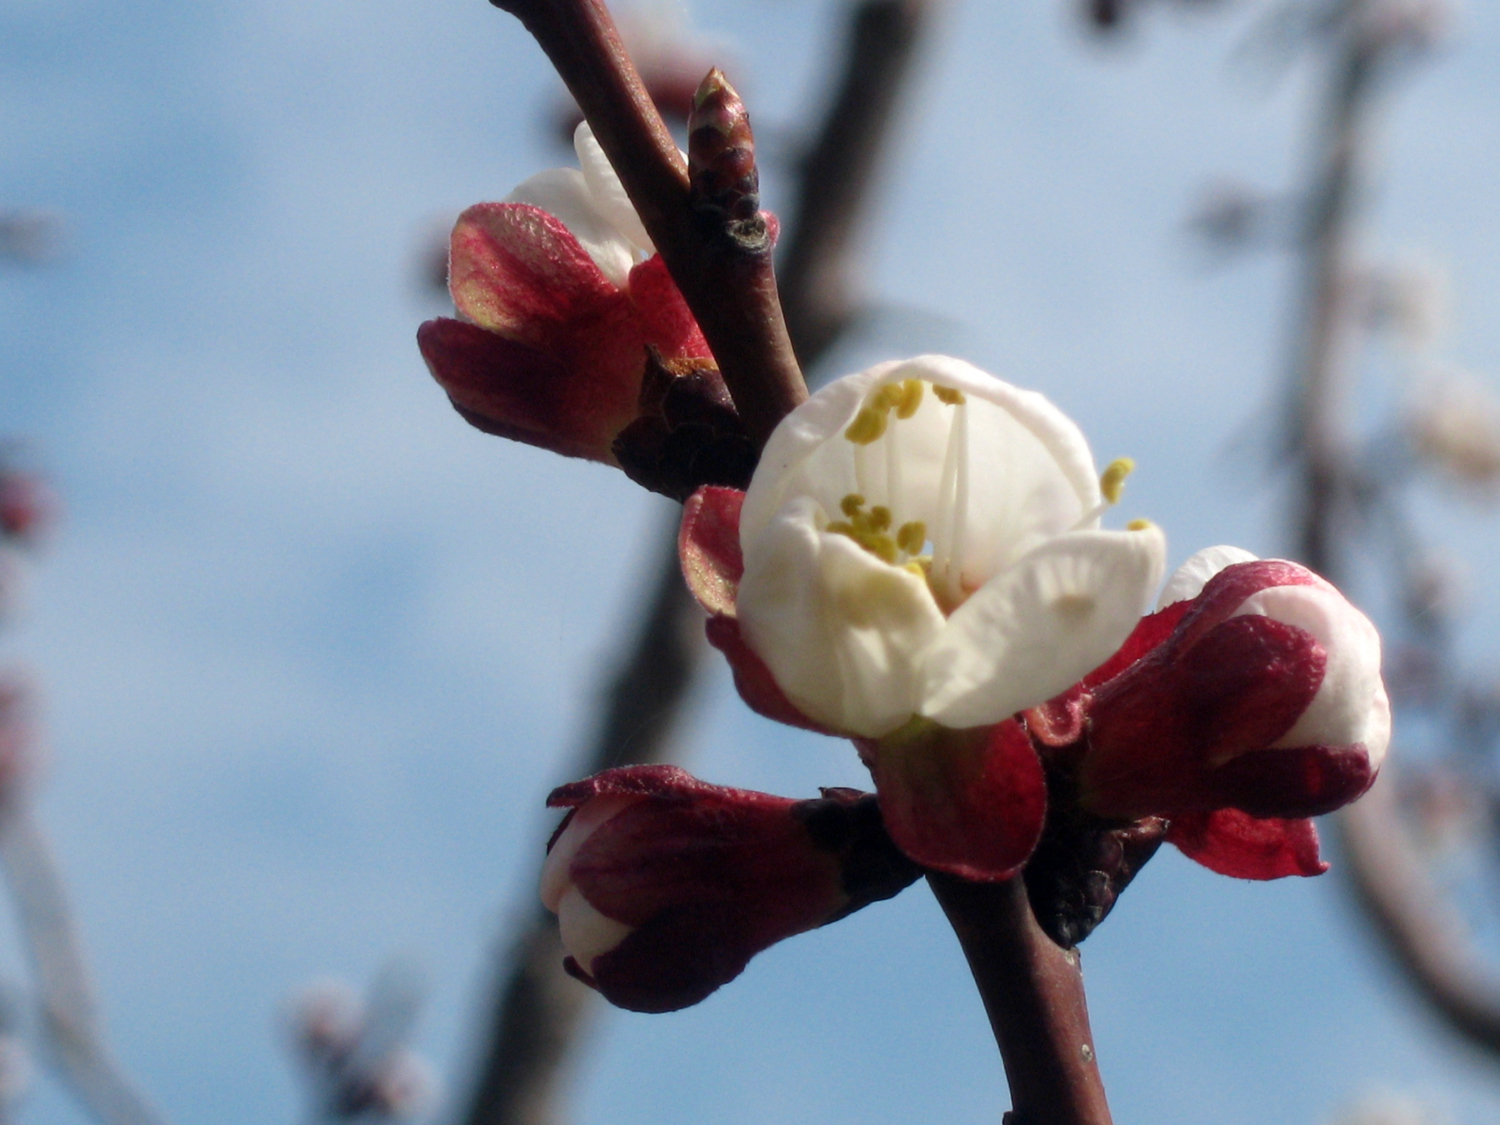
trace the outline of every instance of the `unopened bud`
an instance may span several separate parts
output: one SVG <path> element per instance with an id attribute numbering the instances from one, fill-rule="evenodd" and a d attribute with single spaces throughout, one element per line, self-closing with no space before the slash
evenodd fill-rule
<path id="1" fill-rule="evenodd" d="M 694 96 L 693 109 L 689 117 L 688 162 L 694 207 L 724 223 L 729 236 L 741 243 L 762 242 L 767 238 L 766 224 L 760 215 L 759 185 L 751 127 L 745 104 L 717 67 L 706 76 Z"/>

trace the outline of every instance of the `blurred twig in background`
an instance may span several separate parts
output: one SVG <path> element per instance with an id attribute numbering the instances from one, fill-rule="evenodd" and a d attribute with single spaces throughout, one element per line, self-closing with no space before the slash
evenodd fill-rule
<path id="1" fill-rule="evenodd" d="M 782 303 L 798 356 L 804 367 L 812 368 L 839 336 L 859 302 L 853 268 L 858 233 L 876 183 L 879 164 L 907 92 L 915 52 L 936 7 L 931 0 L 862 0 L 852 10 L 850 37 L 826 119 L 800 163 L 791 233 L 781 253 Z M 478 1074 L 462 1118 L 466 1125 L 547 1125 L 560 1119 L 559 1081 L 595 1001 L 586 988 L 564 975 L 556 918 L 537 904 L 528 909 L 519 933 L 503 956 Z M 664 761 L 685 700 L 703 662 L 702 615 L 680 577 L 674 519 L 652 581 L 656 585 L 638 627 L 615 662 L 616 674 L 603 700 L 593 739 L 567 774 L 579 778 L 620 764 Z"/>

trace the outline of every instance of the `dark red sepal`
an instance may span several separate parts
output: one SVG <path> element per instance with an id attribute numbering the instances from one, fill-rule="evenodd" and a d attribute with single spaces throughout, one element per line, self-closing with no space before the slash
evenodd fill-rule
<path id="1" fill-rule="evenodd" d="M 734 617 L 737 591 L 744 567 L 739 538 L 739 521 L 745 493 L 736 489 L 708 486 L 698 490 L 685 502 L 678 540 L 679 556 L 684 576 L 690 590 L 706 611 L 717 616 Z"/>
<path id="2" fill-rule="evenodd" d="M 1013 876 L 1025 863 L 1041 836 L 1047 808 L 1047 787 L 1041 763 L 1023 726 L 1010 719 L 991 727 L 951 730 L 920 719 L 878 740 L 858 740 L 861 753 L 873 775 L 887 831 L 906 855 L 921 865 L 973 881 L 998 881 Z"/>
<path id="3" fill-rule="evenodd" d="M 1097 815 L 1130 819 L 1210 810 L 1245 800 L 1254 801 L 1257 811 L 1276 810 L 1282 815 L 1303 815 L 1304 808 L 1323 801 L 1343 766 L 1312 776 L 1293 769 L 1270 774 L 1267 760 L 1225 771 L 1239 755 L 1267 748 L 1289 729 L 1317 693 L 1326 664 L 1326 654 L 1316 639 L 1301 629 L 1256 614 L 1222 619 L 1207 630 L 1195 629 L 1194 615 L 1189 615 L 1169 641 L 1098 689 L 1088 703 L 1087 749 L 1079 761 L 1077 777 L 1082 803 Z M 1272 785 L 1257 792 L 1244 784 L 1258 777 Z M 1304 776 L 1313 787 L 1305 791 L 1293 787 Z"/>
<path id="4" fill-rule="evenodd" d="M 1036 740 L 1048 747 L 1063 747 L 1074 743 L 1082 736 L 1087 697 L 1092 690 L 1114 678 L 1167 640 L 1192 604 L 1185 600 L 1143 617 L 1116 653 L 1063 694 L 1023 713 L 1026 726 Z"/>
<path id="5" fill-rule="evenodd" d="M 1190 858 L 1217 873 L 1245 879 L 1267 880 L 1291 876 L 1316 876 L 1325 872 L 1329 866 L 1320 859 L 1317 829 L 1310 819 L 1256 818 L 1236 809 L 1220 809 L 1212 812 L 1192 813 L 1172 818 L 1166 839 Z"/>
<path id="6" fill-rule="evenodd" d="M 823 798 L 803 801 L 706 784 L 670 765 L 619 768 L 554 791 L 548 803 L 577 808 L 596 798 L 636 798 L 598 825 L 578 846 L 567 868 L 569 882 L 596 911 L 633 929 L 613 949 L 594 957 L 587 970 L 570 957 L 564 968 L 618 1006 L 645 1012 L 671 1011 L 696 1003 L 739 974 L 756 953 L 780 940 L 834 920 L 876 900 L 892 896 L 920 875 L 890 844 L 871 796 L 848 790 L 828 790 Z"/>
<path id="7" fill-rule="evenodd" d="M 767 666 L 750 648 L 741 635 L 737 619 L 732 617 L 714 616 L 706 624 L 706 634 L 710 643 L 724 654 L 730 665 L 736 688 L 744 702 L 758 714 L 778 722 L 824 734 L 837 735 L 841 733 L 827 728 L 803 714 L 784 694 Z"/>

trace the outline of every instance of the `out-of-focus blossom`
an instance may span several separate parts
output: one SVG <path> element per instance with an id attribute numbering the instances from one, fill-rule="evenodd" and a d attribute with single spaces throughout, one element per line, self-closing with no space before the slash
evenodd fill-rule
<path id="1" fill-rule="evenodd" d="M 715 65 L 723 65 L 728 49 L 726 45 L 707 39 L 687 25 L 684 6 L 678 3 L 652 2 L 623 5 L 613 8 L 621 38 L 649 96 L 668 123 L 684 123 L 688 118 L 694 95 L 704 75 Z M 559 115 L 565 138 L 570 138 L 583 115 L 569 98 Z"/>
<path id="2" fill-rule="evenodd" d="M 801 801 L 706 784 L 672 766 L 639 766 L 612 770 L 555 790 L 548 804 L 571 810 L 551 841 L 540 888 L 544 904 L 558 914 L 569 970 L 619 1006 L 640 1011 L 670 1011 L 696 1003 L 739 974 L 754 954 L 783 939 L 830 922 L 907 887 L 920 873 L 885 836 L 873 798 L 849 789 L 825 790 L 823 799 Z"/>
<path id="3" fill-rule="evenodd" d="M 1390 331 L 1404 348 L 1420 354 L 1437 346 L 1451 330 L 1451 285 L 1446 271 L 1436 262 L 1419 258 L 1413 259 L 1375 271 L 1363 282 L 1365 317 L 1372 327 Z"/>
<path id="4" fill-rule="evenodd" d="M 1406 408 L 1406 433 L 1417 456 L 1461 484 L 1493 491 L 1500 483 L 1500 400 L 1486 384 L 1466 373 L 1450 372 L 1427 381 Z"/>
<path id="5" fill-rule="evenodd" d="M 506 201 L 472 206 L 459 217 L 451 239 L 449 285 L 459 318 L 430 320 L 420 327 L 417 340 L 429 368 L 462 416 L 482 430 L 569 455 L 633 467 L 616 441 L 642 415 L 657 417 L 668 430 L 683 422 L 733 431 L 738 421 L 701 333 L 592 133 L 584 123 L 575 136 L 581 168 L 546 171 L 522 184 Z M 648 360 L 655 361 L 668 390 L 647 382 Z"/>
<path id="6" fill-rule="evenodd" d="M 434 1084 L 430 1068 L 405 1042 L 419 1002 L 406 973 L 387 969 L 377 981 L 366 1003 L 342 982 L 321 982 L 306 989 L 293 1005 L 289 1026 L 294 1054 L 308 1076 L 319 1115 L 329 1120 L 405 1119 L 416 1115 L 430 1098 Z"/>
<path id="7" fill-rule="evenodd" d="M 56 503 L 50 491 L 37 475 L 0 463 L 0 536 L 21 543 L 31 543 L 46 530 L 55 513 Z"/>
<path id="8" fill-rule="evenodd" d="M 1440 1125 L 1444 1119 L 1433 1107 L 1414 1097 L 1390 1091 L 1379 1091 L 1363 1097 L 1347 1110 L 1333 1119 L 1333 1125 Z"/>

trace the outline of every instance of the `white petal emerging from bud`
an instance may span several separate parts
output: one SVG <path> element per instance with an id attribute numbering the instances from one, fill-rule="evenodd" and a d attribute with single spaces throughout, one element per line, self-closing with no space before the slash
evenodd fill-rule
<path id="1" fill-rule="evenodd" d="M 586 121 L 580 123 L 575 131 L 574 144 L 583 176 L 596 207 L 605 220 L 644 257 L 656 253 L 654 245 L 619 178 Z"/>
<path id="2" fill-rule="evenodd" d="M 619 288 L 626 288 L 630 271 L 639 259 L 634 247 L 610 222 L 600 210 L 585 181 L 583 174 L 575 169 L 566 168 L 543 171 L 520 184 L 503 202 L 530 204 L 560 219 L 608 279 Z"/>
<path id="3" fill-rule="evenodd" d="M 585 972 L 592 972 L 593 959 L 614 950 L 635 928 L 606 917 L 591 905 L 576 887 L 570 887 L 561 898 L 558 908 L 559 927 L 563 946 Z"/>
<path id="4" fill-rule="evenodd" d="M 1364 745 L 1372 772 L 1378 769 L 1390 741 L 1391 717 L 1389 702 L 1380 674 L 1381 642 L 1373 623 L 1331 586 L 1324 583 L 1317 585 L 1280 586 L 1262 590 L 1247 598 L 1235 615 L 1260 614 L 1307 631 L 1319 641 L 1328 656 L 1324 677 L 1315 697 L 1293 727 L 1275 745 L 1280 747 Z"/>
<path id="5" fill-rule="evenodd" d="M 788 416 L 772 435 L 746 496 L 739 523 L 745 569 L 736 604 L 742 634 L 790 700 L 812 718 L 836 730 L 873 737 L 889 733 L 918 713 L 955 727 L 986 726 L 1063 690 L 1109 656 L 1134 626 L 1160 579 L 1164 546 L 1160 532 L 1148 525 L 1121 533 L 1096 530 L 1104 504 L 1091 452 L 1076 426 L 1040 394 L 1016 389 L 955 358 L 928 356 L 886 364 L 834 382 Z M 1112 497 L 1129 465 L 1112 478 Z"/>
<path id="6" fill-rule="evenodd" d="M 1156 606 L 1158 611 L 1178 602 L 1189 600 L 1197 597 L 1209 580 L 1230 565 L 1256 560 L 1257 556 L 1239 547 L 1222 545 L 1202 549 L 1193 555 L 1173 573 L 1163 588 Z"/>

